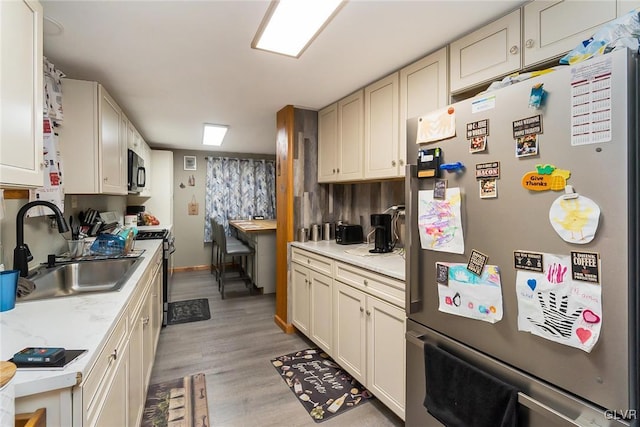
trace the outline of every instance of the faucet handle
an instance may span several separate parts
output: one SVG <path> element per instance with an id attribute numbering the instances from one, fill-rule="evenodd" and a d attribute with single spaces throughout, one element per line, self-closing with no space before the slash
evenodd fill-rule
<path id="1" fill-rule="evenodd" d="M 26 251 L 26 258 L 27 262 L 29 262 L 33 260 L 33 255 L 32 255 L 28 246 L 25 242 L 24 245 L 24 247 Z"/>

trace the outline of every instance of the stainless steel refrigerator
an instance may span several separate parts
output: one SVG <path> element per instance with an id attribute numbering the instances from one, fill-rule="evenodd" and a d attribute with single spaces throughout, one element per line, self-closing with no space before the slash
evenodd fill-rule
<path id="1" fill-rule="evenodd" d="M 638 138 L 638 83 L 637 55 L 624 49 L 456 103 L 439 113 L 445 117 L 441 127 L 454 124 L 456 136 L 426 143 L 417 143 L 417 134 L 425 132 L 418 117 L 408 120 L 406 185 L 407 315 L 406 350 L 407 365 L 406 426 L 441 426 L 425 409 L 425 342 L 435 345 L 493 376 L 518 387 L 518 418 L 520 426 L 600 426 L 639 425 L 638 368 L 639 299 L 638 286 L 639 209 Z M 527 274 L 551 275 L 540 266 L 528 270 L 521 259 L 535 262 L 536 255 L 570 257 L 593 256 L 597 263 L 584 283 L 597 286 L 600 313 L 587 312 L 580 301 L 564 305 L 537 294 L 531 285 L 530 300 L 543 306 L 545 302 L 559 311 L 575 311 L 580 320 L 597 321 L 597 340 L 589 350 L 548 338 L 541 322 L 539 334 L 519 329 L 519 285 Z M 494 323 L 441 310 L 448 304 L 455 310 L 455 298 L 444 301 L 441 294 L 451 283 L 439 276 L 442 266 L 472 269 L 492 265 L 499 269 L 502 317 Z M 443 197 L 436 187 L 451 195 L 459 188 L 458 239 L 463 236 L 463 247 L 434 249 L 435 240 L 425 234 L 420 205 Z M 581 226 L 567 226 L 564 235 L 556 231 L 553 206 L 560 200 L 571 200 L 572 190 L 599 206 L 599 216 L 589 209 L 591 223 L 595 217 L 597 226 L 590 236 L 579 236 Z M 580 267 L 562 271 L 580 294 L 582 286 Z M 547 174 L 553 170 L 561 171 L 559 188 Z M 523 141 L 533 134 L 533 152 L 523 149 Z M 482 189 L 481 178 L 487 178 L 492 188 Z M 536 108 L 543 88 L 542 103 Z M 577 240 L 565 240 L 569 233 Z M 486 139 L 472 140 L 488 133 Z M 472 260 L 472 251 L 481 255 Z"/>

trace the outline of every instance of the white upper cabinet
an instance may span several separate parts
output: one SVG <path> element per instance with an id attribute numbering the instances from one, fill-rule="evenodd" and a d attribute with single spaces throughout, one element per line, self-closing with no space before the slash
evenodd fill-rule
<path id="1" fill-rule="evenodd" d="M 338 181 L 344 181 L 359 180 L 363 178 L 363 152 L 364 148 L 363 125 L 363 91 L 361 90 L 337 102 L 338 104 L 338 140 L 339 144 L 338 157 Z"/>
<path id="2" fill-rule="evenodd" d="M 541 0 L 528 3 L 524 6 L 523 50 L 525 67 L 562 55 L 576 47 L 579 43 L 593 35 L 600 26 L 616 18 L 616 1 L 553 1 Z"/>
<path id="3" fill-rule="evenodd" d="M 617 17 L 623 16 L 624 15 L 632 10 L 637 8 L 640 7 L 640 0 L 619 0 L 616 2 L 617 6 Z"/>
<path id="4" fill-rule="evenodd" d="M 406 121 L 411 118 L 423 115 L 439 108 L 445 107 L 448 103 L 448 63 L 447 48 L 445 47 L 400 70 L 400 114 L 399 118 L 400 140 L 400 162 L 406 164 L 406 154 L 405 150 L 406 136 Z M 404 168 L 401 167 L 400 174 L 404 176 Z"/>
<path id="5" fill-rule="evenodd" d="M 67 79 L 63 79 L 64 107 L 65 119 L 59 130 L 59 144 L 64 163 L 65 183 L 65 192 L 69 194 L 127 194 L 127 164 L 125 132 L 121 130 L 121 109 L 101 85 L 95 82 Z"/>
<path id="6" fill-rule="evenodd" d="M 0 1 L 0 41 L 2 53 L 0 64 L 0 185 L 12 187 L 41 187 L 43 183 L 43 53 L 43 15 L 41 5 L 36 1 Z"/>
<path id="7" fill-rule="evenodd" d="M 365 151 L 364 178 L 393 178 L 404 174 L 404 159 L 400 162 L 400 151 L 404 152 L 404 144 L 400 148 L 399 139 L 399 73 L 394 73 L 366 87 L 364 91 L 364 141 Z"/>
<path id="8" fill-rule="evenodd" d="M 319 111 L 318 116 L 318 183 L 336 181 L 338 165 L 338 104 L 334 103 Z"/>
<path id="9" fill-rule="evenodd" d="M 450 78 L 451 92 L 456 92 L 516 71 L 521 68 L 520 26 L 520 8 L 450 44 Z"/>

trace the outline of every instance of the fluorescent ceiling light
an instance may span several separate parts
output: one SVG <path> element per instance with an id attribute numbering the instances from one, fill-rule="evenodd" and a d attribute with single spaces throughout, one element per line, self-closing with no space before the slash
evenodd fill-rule
<path id="1" fill-rule="evenodd" d="M 204 124 L 203 145 L 207 145 L 220 146 L 226 133 L 228 129 L 228 126 L 222 125 Z"/>
<path id="2" fill-rule="evenodd" d="M 304 50 L 319 33 L 322 29 L 336 13 L 344 0 L 273 0 L 252 43 L 253 48 L 275 52 L 298 58 Z"/>

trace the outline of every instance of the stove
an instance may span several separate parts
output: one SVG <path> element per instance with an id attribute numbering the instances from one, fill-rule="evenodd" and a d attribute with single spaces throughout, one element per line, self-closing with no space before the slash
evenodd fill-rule
<path id="1" fill-rule="evenodd" d="M 166 229 L 159 229 L 155 230 L 139 230 L 135 240 L 163 240 L 163 262 L 162 271 L 163 279 L 162 283 L 163 293 L 163 320 L 162 325 L 167 326 L 168 310 L 168 295 L 172 275 L 169 269 L 171 255 L 175 250 L 173 235 Z"/>
<path id="2" fill-rule="evenodd" d="M 167 238 L 169 233 L 165 228 L 160 230 L 150 230 L 138 231 L 136 238 L 136 240 L 147 240 L 158 239 L 158 240 Z"/>

